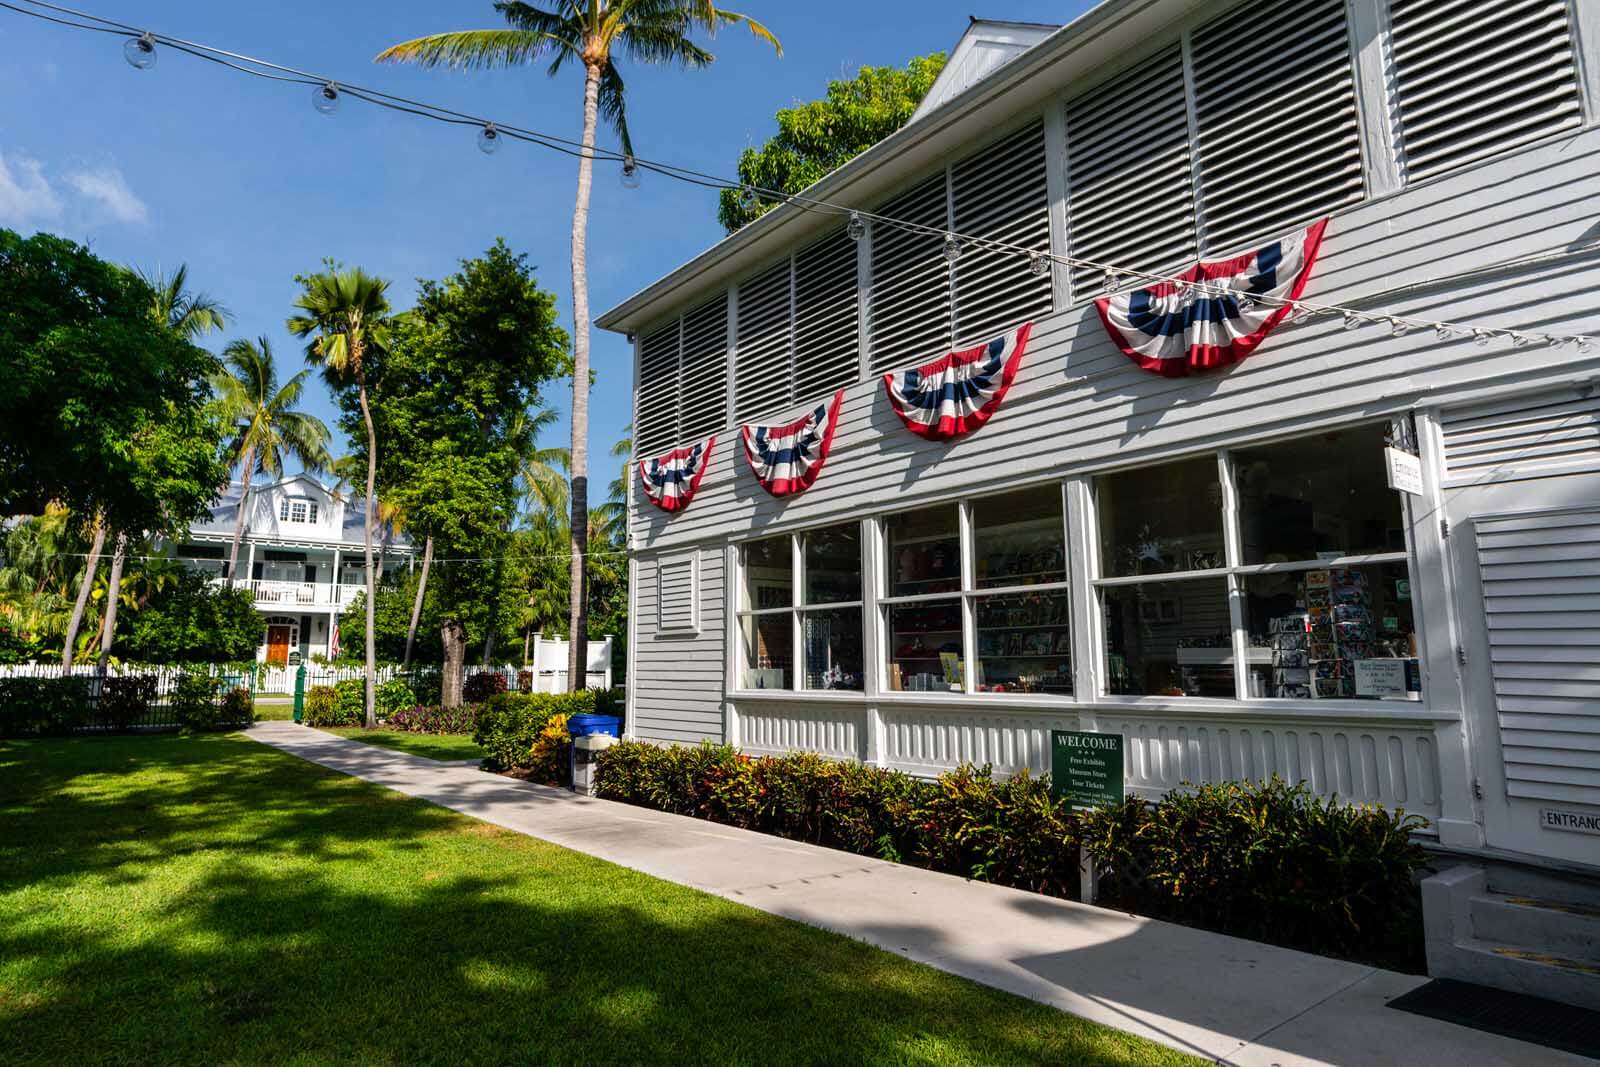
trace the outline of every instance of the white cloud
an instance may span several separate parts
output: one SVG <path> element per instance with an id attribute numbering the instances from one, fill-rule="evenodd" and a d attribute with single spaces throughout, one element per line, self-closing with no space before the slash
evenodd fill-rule
<path id="1" fill-rule="evenodd" d="M 92 171 L 80 171 L 67 174 L 64 179 L 81 197 L 95 205 L 104 215 L 117 222 L 135 224 L 145 223 L 148 219 L 148 210 L 145 204 L 128 186 L 120 170 L 114 167 L 105 167 Z"/>
<path id="2" fill-rule="evenodd" d="M 41 162 L 15 153 L 9 160 L 0 152 L 0 224 L 18 228 L 26 228 L 59 218 L 63 209 L 62 201 L 45 176 Z"/>

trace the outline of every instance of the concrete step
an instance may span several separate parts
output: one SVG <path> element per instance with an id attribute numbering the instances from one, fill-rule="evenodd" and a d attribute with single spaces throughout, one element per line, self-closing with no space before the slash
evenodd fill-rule
<path id="1" fill-rule="evenodd" d="M 1600 1009 L 1600 965 L 1512 945 L 1479 940 L 1456 944 L 1450 952 L 1430 956 L 1430 976 L 1451 978 L 1535 996 L 1593 1010 Z"/>
<path id="2" fill-rule="evenodd" d="M 1469 903 L 1472 936 L 1474 940 L 1524 947 L 1534 951 L 1600 966 L 1600 909 L 1584 905 L 1488 891 L 1472 897 Z"/>
<path id="3" fill-rule="evenodd" d="M 1489 891 L 1512 897 L 1528 898 L 1560 904 L 1587 908 L 1600 912 L 1600 877 L 1585 877 L 1571 873 L 1503 863 L 1491 862 L 1484 867 L 1485 884 Z"/>

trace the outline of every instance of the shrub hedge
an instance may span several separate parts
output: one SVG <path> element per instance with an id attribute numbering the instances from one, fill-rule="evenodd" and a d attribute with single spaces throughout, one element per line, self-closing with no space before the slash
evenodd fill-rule
<path id="1" fill-rule="evenodd" d="M 396 713 L 417 705 L 418 698 L 406 681 L 397 678 L 381 683 L 376 687 L 374 697 L 376 714 L 379 718 L 388 719 Z M 364 704 L 364 691 L 362 698 Z"/>
<path id="2" fill-rule="evenodd" d="M 0 736 L 52 735 L 63 736 L 86 730 L 122 731 L 138 727 L 173 727 L 195 730 L 244 725 L 253 721 L 253 701 L 247 688 L 224 691 L 222 680 L 203 670 L 180 675 L 163 703 L 157 702 L 157 678 L 149 675 L 106 677 L 96 698 L 96 679 L 87 675 L 47 678 L 0 678 Z"/>
<path id="3" fill-rule="evenodd" d="M 481 703 L 496 695 L 507 692 L 507 680 L 501 672 L 473 674 L 464 680 L 462 691 L 462 700 L 467 703 Z"/>
<path id="4" fill-rule="evenodd" d="M 437 705 L 417 705 L 396 712 L 389 717 L 386 724 L 388 728 L 399 731 L 426 734 L 471 734 L 477 727 L 478 705 L 462 705 L 455 708 L 447 708 Z"/>
<path id="5" fill-rule="evenodd" d="M 347 725 L 341 718 L 338 695 L 334 686 L 314 686 L 306 691 L 305 697 L 303 721 L 308 726 L 321 727 Z"/>
<path id="6" fill-rule="evenodd" d="M 897 772 L 805 754 L 752 758 L 725 746 L 667 747 L 625 741 L 602 752 L 596 769 L 599 796 L 1052 895 L 1077 898 L 1081 845 L 1104 871 L 1103 903 L 1217 931 L 1380 964 L 1416 968 L 1419 899 L 1413 876 L 1425 858 L 1409 834 L 1427 824 L 1419 816 L 1321 799 L 1277 779 L 1265 783 L 1239 782 L 1175 791 L 1153 804 L 1135 797 L 1113 808 L 1075 813 L 1049 795 L 1049 780 L 1024 773 L 998 780 L 988 767 L 961 766 L 931 782 Z"/>
<path id="7" fill-rule="evenodd" d="M 546 724 L 553 716 L 592 713 L 594 709 L 594 693 L 586 691 L 575 693 L 498 693 L 484 702 L 479 709 L 473 740 L 487 752 L 486 766 L 494 770 L 531 769 L 535 747 Z"/>

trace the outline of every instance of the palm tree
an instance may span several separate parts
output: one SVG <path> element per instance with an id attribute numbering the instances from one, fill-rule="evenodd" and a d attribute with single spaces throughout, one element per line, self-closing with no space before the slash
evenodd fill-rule
<path id="1" fill-rule="evenodd" d="M 150 291 L 149 313 L 153 319 L 184 339 L 192 342 L 212 331 L 224 328 L 229 313 L 221 303 L 205 294 L 192 292 L 187 287 L 187 265 L 181 265 L 170 274 L 134 272 Z M 64 670 L 71 668 L 75 643 L 107 533 L 102 516 L 95 516 L 91 548 L 76 600 L 67 626 L 62 661 Z M 127 531 L 118 531 L 111 577 L 110 601 L 114 602 L 118 594 Z"/>
<path id="2" fill-rule="evenodd" d="M 570 494 L 569 684 L 574 690 L 582 688 L 582 666 L 587 660 L 584 568 L 587 549 L 587 457 L 589 365 L 589 317 L 586 258 L 586 240 L 597 121 L 602 112 L 620 138 L 627 170 L 633 167 L 632 144 L 625 118 L 624 86 L 613 57 L 618 48 L 638 62 L 696 68 L 707 66 L 715 56 L 689 39 L 697 29 L 712 37 L 724 25 L 742 24 L 782 55 L 780 42 L 764 25 L 746 16 L 716 7 L 711 0 L 556 0 L 553 11 L 513 0 L 493 4 L 511 28 L 450 32 L 427 36 L 393 46 L 376 56 L 377 61 L 412 62 L 426 67 L 491 68 L 519 66 L 550 57 L 549 74 L 555 75 L 570 61 L 581 62 L 585 72 L 582 141 L 571 239 L 574 327 L 574 344 Z"/>
<path id="3" fill-rule="evenodd" d="M 386 332 L 385 321 L 390 309 L 386 296 L 388 281 L 367 274 L 359 268 L 340 269 L 330 263 L 328 269 L 300 279 L 304 290 L 294 305 L 303 312 L 288 319 L 287 328 L 296 337 L 310 337 L 306 350 L 307 362 L 322 368 L 325 376 L 336 386 L 355 385 L 367 436 L 366 491 L 363 501 L 366 629 L 365 700 L 367 728 L 376 728 L 375 701 L 375 590 L 373 540 L 377 444 L 368 400 L 366 371 L 369 352 L 381 351 Z"/>
<path id="4" fill-rule="evenodd" d="M 309 471 L 319 471 L 331 462 L 327 447 L 329 428 L 317 417 L 295 409 L 311 370 L 301 370 L 280 387 L 270 343 L 264 335 L 256 343 L 241 339 L 231 342 L 223 351 L 224 368 L 211 377 L 224 417 L 235 430 L 227 449 L 240 470 L 241 491 L 227 570 L 227 582 L 231 588 L 236 578 L 237 561 L 251 487 L 257 474 L 280 478 L 286 453 L 298 459 Z"/>

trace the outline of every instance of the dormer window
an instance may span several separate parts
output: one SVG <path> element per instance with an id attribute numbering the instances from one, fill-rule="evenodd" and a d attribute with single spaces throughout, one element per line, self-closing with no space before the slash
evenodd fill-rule
<path id="1" fill-rule="evenodd" d="M 282 502 L 280 508 L 280 521 L 305 524 L 317 522 L 318 506 L 316 501 L 302 498 L 285 498 Z"/>

